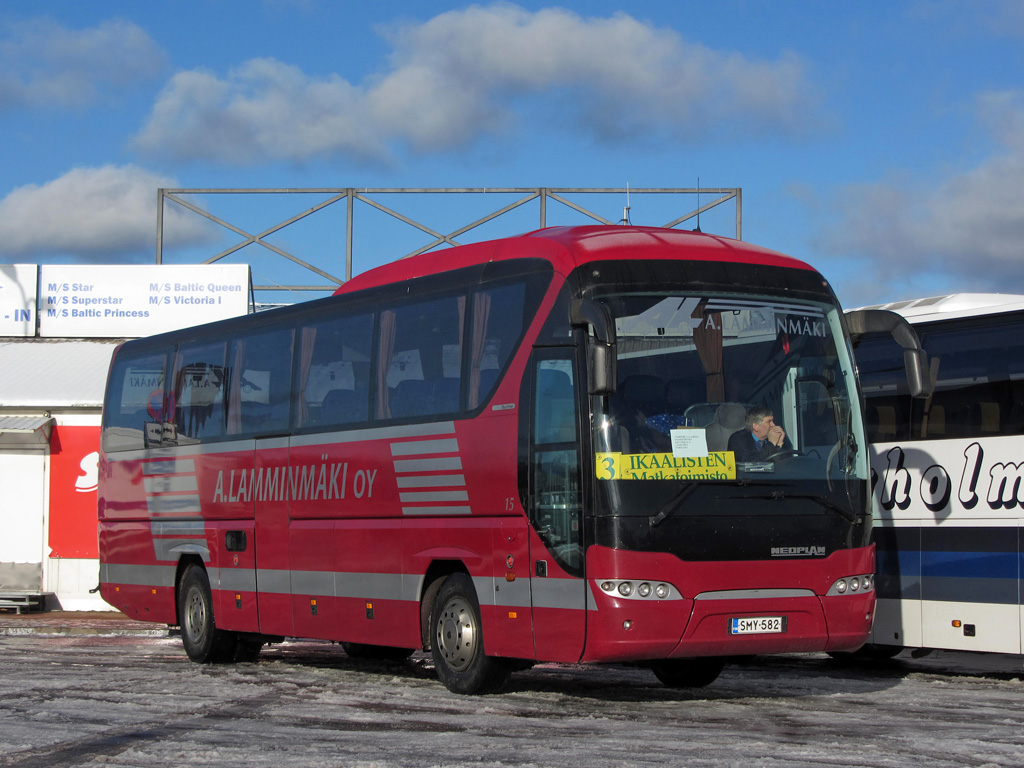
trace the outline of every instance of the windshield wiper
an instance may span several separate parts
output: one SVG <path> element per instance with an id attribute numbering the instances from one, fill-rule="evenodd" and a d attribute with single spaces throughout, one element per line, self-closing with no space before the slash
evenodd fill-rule
<path id="1" fill-rule="evenodd" d="M 652 528 L 659 525 L 676 511 L 680 507 L 682 503 L 700 484 L 695 482 L 685 486 L 675 493 L 671 499 L 665 504 L 660 509 L 657 513 L 649 518 L 649 523 Z"/>

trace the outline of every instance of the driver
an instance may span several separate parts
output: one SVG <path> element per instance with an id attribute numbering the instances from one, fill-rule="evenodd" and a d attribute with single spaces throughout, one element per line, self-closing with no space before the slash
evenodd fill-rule
<path id="1" fill-rule="evenodd" d="M 781 426 L 775 424 L 772 410 L 762 406 L 754 406 L 746 413 L 745 428 L 730 435 L 727 449 L 735 454 L 736 461 L 745 463 L 763 461 L 789 448 L 785 433 Z"/>

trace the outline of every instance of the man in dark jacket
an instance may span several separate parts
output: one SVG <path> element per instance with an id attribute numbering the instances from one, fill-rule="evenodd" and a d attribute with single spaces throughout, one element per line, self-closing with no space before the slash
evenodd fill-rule
<path id="1" fill-rule="evenodd" d="M 775 425 L 772 411 L 762 406 L 754 406 L 746 414 L 745 428 L 732 434 L 728 442 L 728 450 L 734 452 L 736 461 L 745 463 L 763 461 L 784 450 L 788 450 L 785 433 L 781 426 Z"/>

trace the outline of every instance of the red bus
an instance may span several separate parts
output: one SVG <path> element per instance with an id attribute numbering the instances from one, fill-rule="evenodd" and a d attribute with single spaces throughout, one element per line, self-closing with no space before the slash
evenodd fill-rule
<path id="1" fill-rule="evenodd" d="M 868 463 L 859 389 L 843 315 L 827 282 L 807 264 L 749 244 L 709 235 L 656 228 L 596 226 L 551 229 L 402 259 L 351 279 L 333 297 L 124 343 L 112 360 L 103 416 L 99 509 L 102 596 L 131 617 L 180 626 L 187 655 L 196 662 L 254 660 L 263 644 L 294 636 L 339 641 L 351 656 L 401 657 L 429 648 L 440 680 L 452 691 L 471 694 L 499 690 L 512 670 L 537 662 L 639 662 L 669 686 L 705 686 L 717 677 L 728 657 L 757 653 L 848 651 L 865 643 L 875 605 Z M 772 455 L 747 455 L 732 436 L 751 438 L 745 417 L 765 413 L 786 433 Z"/>

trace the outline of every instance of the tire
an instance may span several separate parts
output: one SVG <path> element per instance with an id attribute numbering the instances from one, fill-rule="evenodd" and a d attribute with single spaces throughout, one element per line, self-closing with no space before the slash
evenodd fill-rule
<path id="1" fill-rule="evenodd" d="M 215 625 L 210 585 L 205 569 L 195 565 L 189 565 L 185 571 L 178 588 L 178 619 L 184 648 L 189 658 L 196 663 L 220 663 L 233 661 L 238 647 L 238 641 L 234 634 L 218 630 Z"/>
<path id="2" fill-rule="evenodd" d="M 341 642 L 342 648 L 349 657 L 355 659 L 400 661 L 410 657 L 415 649 L 345 642 Z"/>
<path id="3" fill-rule="evenodd" d="M 663 685 L 673 688 L 695 688 L 708 686 L 717 679 L 724 666 L 724 659 L 708 656 L 707 658 L 680 659 L 669 659 L 652 662 L 651 667 L 654 674 Z"/>
<path id="4" fill-rule="evenodd" d="M 469 695 L 481 695 L 496 692 L 508 681 L 510 667 L 501 660 L 485 656 L 479 605 L 471 579 L 465 574 L 457 573 L 448 577 L 437 592 L 430 617 L 431 652 L 439 679 L 451 692 Z"/>

